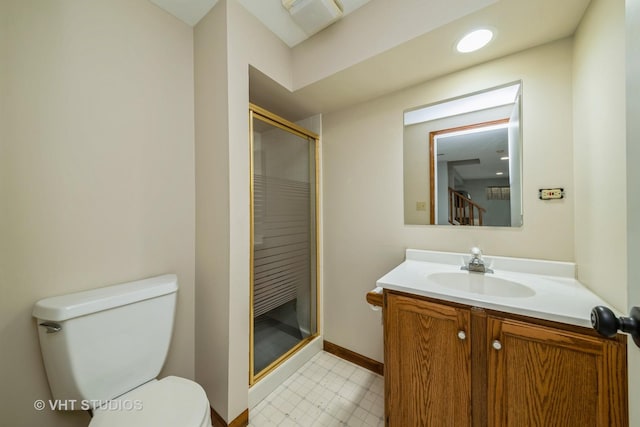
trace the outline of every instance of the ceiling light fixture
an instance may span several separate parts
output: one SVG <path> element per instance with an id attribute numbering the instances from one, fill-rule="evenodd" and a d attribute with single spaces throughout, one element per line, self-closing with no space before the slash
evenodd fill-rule
<path id="1" fill-rule="evenodd" d="M 504 174 L 503 172 L 496 172 L 496 175 L 500 176 Z"/>
<path id="2" fill-rule="evenodd" d="M 481 29 L 470 32 L 466 35 L 457 43 L 456 48 L 458 52 L 463 53 L 467 53 L 475 51 L 487 45 L 493 38 L 493 32 L 488 29 Z"/>
<path id="3" fill-rule="evenodd" d="M 500 157 L 500 160 L 509 160 L 509 157 L 507 156 L 503 156 L 505 157 Z"/>

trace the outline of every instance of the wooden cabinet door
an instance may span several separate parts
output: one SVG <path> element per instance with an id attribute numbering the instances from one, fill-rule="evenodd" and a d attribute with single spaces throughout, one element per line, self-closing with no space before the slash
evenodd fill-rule
<path id="1" fill-rule="evenodd" d="M 418 427 L 422 426 L 445 427 L 462 427 L 471 425 L 471 363 L 470 355 L 471 349 L 469 333 L 470 313 L 468 309 L 461 309 L 389 293 L 386 297 L 384 310 L 385 358 L 385 406 L 387 427 Z"/>
<path id="2" fill-rule="evenodd" d="M 488 410 L 489 426 L 530 427 L 585 427 L 590 426 L 599 427 L 628 426 L 626 388 L 626 353 L 621 343 L 587 335 L 515 321 L 489 317 L 487 339 L 489 348 L 488 387 Z"/>

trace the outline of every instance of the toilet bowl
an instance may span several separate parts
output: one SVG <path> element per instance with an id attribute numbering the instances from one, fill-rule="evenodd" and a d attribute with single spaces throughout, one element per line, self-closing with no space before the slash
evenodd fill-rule
<path id="1" fill-rule="evenodd" d="M 89 427 L 173 427 L 177 426 L 186 427 L 211 427 L 210 409 L 208 400 L 204 391 L 197 383 L 179 377 L 169 376 L 159 380 L 154 380 L 139 387 L 123 395 L 111 402 L 111 406 L 95 409 Z"/>
<path id="2" fill-rule="evenodd" d="M 173 376 L 157 379 L 167 355 L 171 338 L 178 287 L 176 275 L 169 274 L 142 280 L 44 299 L 37 302 L 32 315 L 37 319 L 40 344 L 46 372 L 53 399 L 62 402 L 79 402 L 75 405 L 62 405 L 62 410 L 89 409 L 93 414 L 89 427 L 202 427 L 211 425 L 210 406 L 205 392 L 199 384 L 187 379 Z"/>

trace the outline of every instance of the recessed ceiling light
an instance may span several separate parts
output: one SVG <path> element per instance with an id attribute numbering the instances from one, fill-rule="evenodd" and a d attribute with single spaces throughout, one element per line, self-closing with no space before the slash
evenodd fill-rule
<path id="1" fill-rule="evenodd" d="M 480 29 L 469 33 L 462 38 L 458 43 L 456 47 L 457 51 L 463 53 L 467 53 L 475 51 L 485 46 L 492 40 L 493 36 L 493 32 L 488 29 Z"/>
<path id="2" fill-rule="evenodd" d="M 503 172 L 496 172 L 496 175 L 503 175 Z"/>
<path id="3" fill-rule="evenodd" d="M 507 156 L 503 156 L 505 157 L 501 157 L 500 160 L 509 160 L 509 157 Z"/>

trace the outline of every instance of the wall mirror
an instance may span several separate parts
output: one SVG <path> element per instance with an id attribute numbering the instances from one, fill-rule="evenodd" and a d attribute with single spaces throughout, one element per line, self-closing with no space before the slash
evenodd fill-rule
<path id="1" fill-rule="evenodd" d="M 455 98 L 404 111 L 403 155 L 404 159 L 404 224 L 421 225 L 480 226 L 522 227 L 522 179 L 521 82 L 518 81 Z"/>

